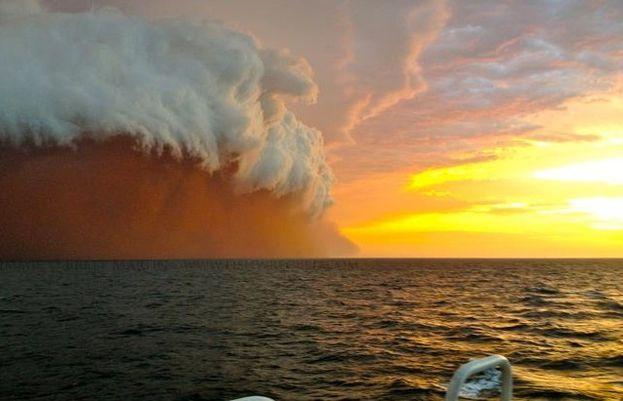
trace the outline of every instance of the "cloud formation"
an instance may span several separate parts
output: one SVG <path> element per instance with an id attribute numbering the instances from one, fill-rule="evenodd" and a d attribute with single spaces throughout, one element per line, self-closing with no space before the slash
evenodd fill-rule
<path id="1" fill-rule="evenodd" d="M 217 22 L 176 19 L 151 21 L 110 8 L 99 8 L 78 13 L 48 11 L 37 1 L 0 1 L 0 227 L 0 259 L 65 259 L 317 256 L 351 254 L 356 248 L 340 235 L 335 227 L 320 218 L 330 203 L 333 177 L 325 159 L 323 140 L 320 131 L 302 123 L 288 107 L 285 101 L 315 103 L 319 91 L 308 62 L 286 51 L 262 47 L 254 38 Z"/>
<path id="2" fill-rule="evenodd" d="M 447 4 L 450 17 L 438 36 L 421 54 L 419 61 L 422 77 L 427 84 L 426 90 L 410 100 L 403 101 L 376 118 L 367 121 L 354 133 L 359 145 L 344 150 L 341 163 L 335 166 L 341 179 L 361 177 L 370 172 L 389 171 L 410 166 L 428 167 L 453 163 L 456 155 L 486 153 L 488 148 L 526 144 L 534 141 L 557 142 L 599 139 L 591 136 L 579 136 L 571 132 L 552 132 L 526 119 L 532 114 L 561 107 L 568 100 L 606 92 L 620 85 L 620 73 L 623 69 L 623 7 L 616 1 L 584 2 L 580 1 L 510 2 L 474 2 L 452 1 Z M 373 162 L 366 156 L 372 149 L 382 159 L 382 163 Z M 363 163 L 352 169 L 354 159 Z M 400 142 L 400 151 L 395 145 Z"/>
<path id="3" fill-rule="evenodd" d="M 280 0 L 179 0 L 174 2 L 163 0 L 46 0 L 51 7 L 68 11 L 85 10 L 109 6 L 117 7 L 131 14 L 144 16 L 157 20 L 173 16 L 219 19 L 256 37 L 267 46 L 288 49 L 295 53 L 304 55 L 313 68 L 320 91 L 319 102 L 310 107 L 292 106 L 305 122 L 320 129 L 330 143 L 350 141 L 354 130 L 365 119 L 378 115 L 400 101 L 412 98 L 426 87 L 417 60 L 427 45 L 433 41 L 448 17 L 445 1 L 429 0 L 402 0 L 387 2 L 368 0 L 321 0 L 312 2 Z"/>
<path id="4" fill-rule="evenodd" d="M 110 5 L 157 20 L 172 15 L 180 15 L 221 19 L 253 35 L 271 47 L 288 48 L 297 54 L 304 54 L 315 72 L 315 79 L 320 89 L 319 101 L 310 107 L 288 104 L 300 118 L 323 131 L 330 147 L 330 159 L 339 179 L 344 181 L 374 173 L 398 169 L 453 164 L 467 153 L 485 157 L 490 155 L 488 148 L 542 141 L 598 140 L 594 137 L 580 137 L 571 132 L 551 132 L 525 119 L 533 113 L 560 107 L 567 100 L 610 89 L 616 84 L 622 65 L 623 8 L 619 2 L 603 0 L 588 3 L 580 1 L 510 2 L 487 1 L 479 2 L 411 0 L 387 2 L 322 0 L 313 2 L 226 0 L 181 0 L 173 3 L 162 0 L 46 0 L 56 7 L 75 10 Z M 335 146 L 353 138 L 352 146 Z M 369 158 L 372 151 L 378 158 Z"/>
<path id="5" fill-rule="evenodd" d="M 267 190 L 279 196 L 294 193 L 305 193 L 305 201 L 311 213 L 319 213 L 330 204 L 331 173 L 325 161 L 322 137 L 318 131 L 303 124 L 284 106 L 284 96 L 314 102 L 318 91 L 307 62 L 286 52 L 261 48 L 251 37 L 212 22 L 197 23 L 175 20 L 152 23 L 108 9 L 84 13 L 52 13 L 44 11 L 34 1 L 20 2 L 3 2 L 0 11 L 0 109 L 0 140 L 17 145 L 25 143 L 69 145 L 82 135 L 102 139 L 122 133 L 136 137 L 144 149 L 161 151 L 166 148 L 177 157 L 195 158 L 206 171 L 214 172 L 233 162 L 240 166 L 235 176 L 236 184 L 246 191 Z"/>

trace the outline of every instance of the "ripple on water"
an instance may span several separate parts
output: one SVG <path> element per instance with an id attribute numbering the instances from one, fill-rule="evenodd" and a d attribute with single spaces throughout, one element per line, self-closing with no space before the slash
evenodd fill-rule
<path id="1" fill-rule="evenodd" d="M 136 399 L 194 401 L 232 399 L 251 394 L 262 394 L 280 401 L 345 400 L 440 401 L 454 369 L 471 358 L 497 353 L 508 355 L 515 367 L 517 400 L 623 400 L 621 373 L 623 368 L 623 263 L 616 261 L 391 260 L 173 261 L 18 264 L 0 268 L 0 331 L 2 335 L 0 399 L 74 400 L 79 399 Z M 500 378 L 493 371 L 472 380 L 470 397 L 487 398 Z"/>

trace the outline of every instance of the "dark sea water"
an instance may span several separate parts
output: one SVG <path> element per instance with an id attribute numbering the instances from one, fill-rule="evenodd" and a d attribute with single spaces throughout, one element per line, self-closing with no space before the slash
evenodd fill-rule
<path id="1" fill-rule="evenodd" d="M 623 400 L 623 260 L 318 260 L 314 261 L 209 261 L 74 263 L 25 263 L 0 266 L 0 400 L 224 400 L 256 393 L 284 401 L 333 400 L 441 400 L 454 368 L 472 358 L 494 353 L 506 355 L 513 364 L 517 400 Z"/>

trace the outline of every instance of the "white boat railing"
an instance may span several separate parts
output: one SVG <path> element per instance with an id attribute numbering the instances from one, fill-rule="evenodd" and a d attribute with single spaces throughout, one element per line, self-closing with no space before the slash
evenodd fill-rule
<path id="1" fill-rule="evenodd" d="M 502 373 L 501 398 L 502 401 L 512 401 L 512 389 L 513 385 L 512 376 L 512 369 L 509 361 L 504 356 L 498 355 L 493 355 L 487 357 L 471 361 L 463 365 L 456 370 L 448 387 L 445 400 L 448 401 L 458 401 L 461 389 L 467 380 L 472 376 L 492 368 L 500 368 Z"/>
<path id="2" fill-rule="evenodd" d="M 500 368 L 502 373 L 501 396 L 502 401 L 512 401 L 512 389 L 513 385 L 512 376 L 512 369 L 510 363 L 504 356 L 498 355 L 493 355 L 487 357 L 471 361 L 461 366 L 456 370 L 448 387 L 445 400 L 448 401 L 458 401 L 461 389 L 468 379 L 472 376 L 492 368 Z M 275 401 L 269 398 L 256 396 L 237 399 L 231 401 Z"/>

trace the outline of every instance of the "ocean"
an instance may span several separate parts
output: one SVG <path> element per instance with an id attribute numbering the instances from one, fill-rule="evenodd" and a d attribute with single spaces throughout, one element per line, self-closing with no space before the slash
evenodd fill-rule
<path id="1" fill-rule="evenodd" d="M 344 259 L 340 260 L 262 260 L 6 263 L 0 267 L 0 400 L 122 400 L 223 401 L 248 395 L 263 395 L 281 401 L 336 400 L 441 400 L 454 369 L 473 358 L 495 353 L 505 355 L 514 366 L 515 400 L 623 400 L 623 260 L 458 260 Z M 469 397 L 488 400 L 498 379 L 494 371 L 474 380 Z"/>

